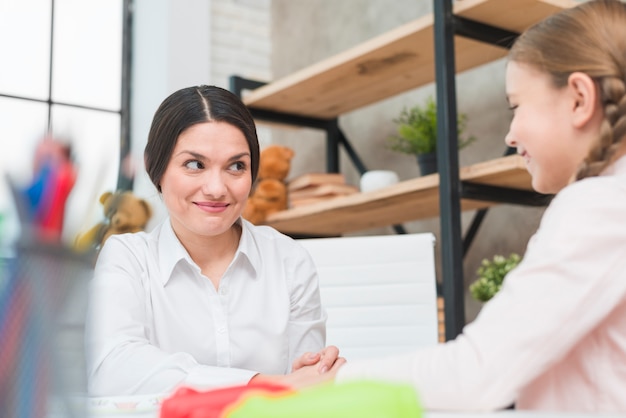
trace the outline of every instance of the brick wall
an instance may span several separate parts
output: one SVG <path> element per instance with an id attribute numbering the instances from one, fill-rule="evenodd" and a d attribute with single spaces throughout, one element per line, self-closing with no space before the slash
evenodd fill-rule
<path id="1" fill-rule="evenodd" d="M 210 57 L 211 83 L 228 89 L 230 75 L 237 75 L 247 78 L 262 81 L 268 81 L 272 79 L 271 64 L 271 0 L 212 0 L 211 5 Z M 262 147 L 272 142 L 270 129 L 262 126 L 257 126 L 259 138 Z"/>
<path id="2" fill-rule="evenodd" d="M 211 76 L 214 84 L 227 87 L 229 75 L 236 74 L 249 78 L 267 81 L 271 79 L 271 35 L 270 30 L 271 0 L 212 0 L 211 7 Z"/>

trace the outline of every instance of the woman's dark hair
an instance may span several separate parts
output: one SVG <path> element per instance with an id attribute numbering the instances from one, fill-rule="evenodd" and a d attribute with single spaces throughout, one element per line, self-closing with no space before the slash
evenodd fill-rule
<path id="1" fill-rule="evenodd" d="M 145 168 L 152 182 L 160 193 L 160 182 L 168 164 L 179 136 L 184 130 L 195 124 L 207 122 L 225 122 L 239 129 L 245 137 L 250 149 L 252 182 L 254 185 L 258 172 L 260 155 L 258 139 L 253 118 L 247 108 L 239 98 L 231 92 L 219 87 L 202 85 L 184 88 L 173 93 L 164 100 L 155 113 L 149 133 L 144 153 Z"/>

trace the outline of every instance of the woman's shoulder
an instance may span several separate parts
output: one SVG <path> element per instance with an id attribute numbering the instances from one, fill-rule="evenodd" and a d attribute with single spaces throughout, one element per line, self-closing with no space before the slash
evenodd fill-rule
<path id="1" fill-rule="evenodd" d="M 241 220 L 243 228 L 245 229 L 257 240 L 277 241 L 290 242 L 294 241 L 292 238 L 282 233 L 274 228 L 270 226 L 264 225 L 256 225 L 242 218 Z"/>
<path id="2" fill-rule="evenodd" d="M 155 231 L 145 232 L 147 231 L 138 231 L 140 232 L 118 234 L 112 235 L 107 239 L 103 247 L 108 246 L 122 247 L 130 249 L 146 249 L 157 241 L 154 238 Z"/>
<path id="3" fill-rule="evenodd" d="M 111 235 L 105 242 L 100 251 L 98 256 L 98 260 L 106 260 L 113 261 L 117 263 L 123 260 L 135 260 L 141 264 L 140 260 L 146 260 L 151 254 L 155 253 L 157 249 L 158 233 L 158 228 L 149 232 L 142 231 L 133 233 L 127 233 Z"/>
<path id="4" fill-rule="evenodd" d="M 242 224 L 258 247 L 258 248 L 265 249 L 272 247 L 280 251 L 289 250 L 292 255 L 294 251 L 306 253 L 306 250 L 297 241 L 297 240 L 281 232 L 270 226 L 264 225 L 255 225 L 244 219 L 242 219 Z"/>

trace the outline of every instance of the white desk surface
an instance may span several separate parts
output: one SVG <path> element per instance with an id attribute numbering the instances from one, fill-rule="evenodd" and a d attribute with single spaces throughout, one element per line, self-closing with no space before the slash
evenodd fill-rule
<path id="1" fill-rule="evenodd" d="M 90 398 L 87 404 L 88 418 L 159 418 L 159 403 L 167 395 L 143 395 L 141 396 L 132 396 L 101 398 Z M 619 418 L 626 418 L 626 414 L 583 414 L 505 410 L 504 411 L 488 412 L 456 412 L 428 411 L 424 412 L 424 418 Z M 65 418 L 63 414 L 51 413 L 48 418 Z"/>

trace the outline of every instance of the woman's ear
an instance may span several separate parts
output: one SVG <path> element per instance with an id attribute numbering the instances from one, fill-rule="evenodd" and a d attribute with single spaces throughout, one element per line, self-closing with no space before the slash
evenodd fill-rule
<path id="1" fill-rule="evenodd" d="M 598 97 L 598 93 L 596 84 L 589 75 L 581 72 L 573 72 L 568 78 L 568 88 L 572 94 L 574 106 L 573 107 L 572 119 L 573 125 L 577 128 L 582 128 L 593 118 L 599 106 Z"/>

